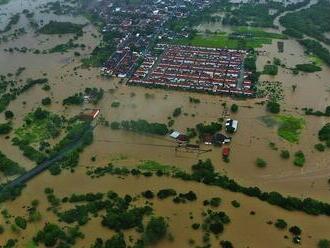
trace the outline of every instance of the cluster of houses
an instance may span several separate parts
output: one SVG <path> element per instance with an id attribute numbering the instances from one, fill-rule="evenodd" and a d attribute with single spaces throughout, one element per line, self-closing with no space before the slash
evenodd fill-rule
<path id="1" fill-rule="evenodd" d="M 137 53 L 133 52 L 129 49 L 122 49 L 124 50 L 119 50 L 114 53 L 111 57 L 104 65 L 101 69 L 102 73 L 112 76 L 112 75 L 120 78 L 124 78 L 131 74 L 133 72 L 134 68 L 135 65 L 139 57 Z"/>
<path id="2" fill-rule="evenodd" d="M 206 145 L 222 146 L 223 145 L 228 144 L 231 142 L 232 138 L 233 137 L 231 137 L 219 132 L 218 132 L 214 134 L 204 134 L 201 138 L 202 142 Z M 169 135 L 173 140 L 174 138 L 179 145 L 185 144 L 189 144 L 189 137 L 185 134 L 178 131 L 174 131 Z M 230 134 L 232 134 L 236 132 L 238 128 L 238 121 L 233 119 L 227 119 L 225 123 L 225 131 Z M 224 158 L 228 158 L 230 152 L 230 148 L 227 146 L 223 148 L 223 156 Z"/>
<path id="3" fill-rule="evenodd" d="M 244 71 L 243 62 L 247 52 L 243 50 L 225 49 L 174 45 L 168 45 L 160 44 L 164 50 L 162 54 L 158 57 L 149 56 L 142 64 L 138 70 L 132 76 L 128 83 L 131 84 L 152 87 L 163 87 L 187 90 L 202 91 L 217 94 L 222 94 L 253 95 L 254 93 L 251 88 L 253 83 L 248 79 L 250 72 Z"/>

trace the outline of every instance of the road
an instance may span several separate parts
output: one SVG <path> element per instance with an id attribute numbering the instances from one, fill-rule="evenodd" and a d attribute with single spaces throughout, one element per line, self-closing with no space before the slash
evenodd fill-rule
<path id="1" fill-rule="evenodd" d="M 28 171 L 24 174 L 15 179 L 4 186 L 3 189 L 10 188 L 11 188 L 22 185 L 26 183 L 50 167 L 56 162 L 60 160 L 66 155 L 70 152 L 78 148 L 81 144 L 82 139 L 89 131 L 93 131 L 96 126 L 97 125 L 91 125 L 90 128 L 86 129 L 83 135 L 73 142 L 65 147 L 59 152 L 58 153 L 47 160 L 36 166 L 32 169 Z"/>

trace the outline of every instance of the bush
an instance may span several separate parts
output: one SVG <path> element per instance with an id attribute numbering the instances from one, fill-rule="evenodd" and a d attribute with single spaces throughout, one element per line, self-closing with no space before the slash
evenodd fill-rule
<path id="1" fill-rule="evenodd" d="M 161 189 L 163 190 L 159 190 L 158 194 L 157 192 L 157 197 L 160 199 L 164 199 L 168 197 L 177 195 L 176 191 L 173 189 Z"/>
<path id="2" fill-rule="evenodd" d="M 265 65 L 264 67 L 263 74 L 271 75 L 274 76 L 278 74 L 278 66 L 276 65 Z"/>
<path id="3" fill-rule="evenodd" d="M 211 198 L 211 201 L 210 199 L 209 203 L 212 207 L 216 207 L 220 206 L 221 202 L 221 198 L 217 197 L 213 197 L 215 198 Z"/>
<path id="4" fill-rule="evenodd" d="M 16 217 L 15 219 L 15 223 L 18 227 L 22 229 L 26 229 L 27 225 L 27 224 L 26 220 L 22 217 Z"/>
<path id="5" fill-rule="evenodd" d="M 330 248 L 330 240 L 325 239 L 321 239 L 318 243 L 318 248 Z"/>
<path id="6" fill-rule="evenodd" d="M 303 152 L 301 151 L 299 151 L 295 153 L 294 156 L 294 165 L 299 166 L 297 167 L 302 167 L 304 165 L 305 161 L 305 157 Z"/>
<path id="7" fill-rule="evenodd" d="M 174 110 L 172 115 L 174 116 L 172 117 L 177 117 L 181 115 L 182 111 L 183 110 L 179 107 Z"/>
<path id="8" fill-rule="evenodd" d="M 319 144 L 314 145 L 314 148 L 319 151 L 321 152 L 325 151 L 325 145 L 321 143 L 317 143 Z"/>
<path id="9" fill-rule="evenodd" d="M 289 228 L 289 232 L 296 236 L 301 235 L 302 231 L 298 226 L 293 226 Z"/>
<path id="10" fill-rule="evenodd" d="M 239 208 L 240 207 L 240 203 L 238 201 L 234 200 L 232 201 L 231 202 L 232 206 L 236 208 Z"/>
<path id="11" fill-rule="evenodd" d="M 0 124 L 0 135 L 2 135 L 10 133 L 12 129 L 11 123 L 2 123 L 4 124 Z"/>
<path id="12" fill-rule="evenodd" d="M 42 105 L 46 106 L 51 104 L 51 98 L 47 97 L 45 98 L 43 98 L 41 102 L 42 104 Z"/>
<path id="13" fill-rule="evenodd" d="M 283 229 L 287 228 L 287 224 L 285 220 L 281 219 L 277 219 L 277 220 L 274 225 L 279 229 Z"/>
<path id="14" fill-rule="evenodd" d="M 237 112 L 239 108 L 237 104 L 232 104 L 231 107 L 231 112 L 236 113 Z"/>
<path id="15" fill-rule="evenodd" d="M 5 118 L 8 119 L 12 119 L 14 117 L 14 113 L 12 111 L 8 110 L 6 111 L 5 112 Z"/>
<path id="16" fill-rule="evenodd" d="M 266 161 L 260 158 L 257 158 L 256 161 L 256 166 L 260 168 L 262 168 L 266 167 L 267 163 Z"/>
<path id="17" fill-rule="evenodd" d="M 223 240 L 219 242 L 221 243 L 220 244 L 222 248 L 233 248 L 234 247 L 230 241 Z"/>
<path id="18" fill-rule="evenodd" d="M 276 102 L 272 101 L 268 101 L 266 106 L 266 110 L 271 113 L 275 113 L 276 114 L 280 112 L 280 104 Z"/>
<path id="19" fill-rule="evenodd" d="M 167 232 L 167 223 L 166 223 L 164 218 L 162 217 L 152 217 L 148 223 L 145 229 L 144 236 L 144 241 L 146 245 L 149 245 L 157 243 L 159 241 L 165 237 Z"/>
<path id="20" fill-rule="evenodd" d="M 281 158 L 285 159 L 289 159 L 290 158 L 290 154 L 288 150 L 282 150 L 280 154 Z"/>

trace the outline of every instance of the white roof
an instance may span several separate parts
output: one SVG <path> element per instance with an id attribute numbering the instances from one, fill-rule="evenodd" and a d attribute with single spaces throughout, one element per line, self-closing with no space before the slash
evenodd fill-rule
<path id="1" fill-rule="evenodd" d="M 177 131 L 175 131 L 171 133 L 170 136 L 172 138 L 176 139 L 181 133 Z"/>

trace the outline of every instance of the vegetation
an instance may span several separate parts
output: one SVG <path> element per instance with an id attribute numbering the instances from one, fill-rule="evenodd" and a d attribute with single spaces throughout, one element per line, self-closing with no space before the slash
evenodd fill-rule
<path id="1" fill-rule="evenodd" d="M 330 147 L 330 123 L 327 123 L 327 124 L 323 126 L 320 130 L 318 134 L 319 140 L 325 142 L 328 147 Z"/>
<path id="2" fill-rule="evenodd" d="M 138 120 L 136 121 L 132 120 L 130 121 L 122 121 L 121 123 L 117 122 L 112 122 L 109 126 L 113 129 L 122 129 L 139 133 L 145 133 L 161 135 L 166 135 L 169 131 L 166 125 L 167 124 L 155 123 L 149 123 L 148 121 L 144 120 Z"/>
<path id="3" fill-rule="evenodd" d="M 237 104 L 232 104 L 230 110 L 231 108 L 231 112 L 236 113 L 237 112 L 239 108 Z"/>
<path id="4" fill-rule="evenodd" d="M 319 110 L 315 111 L 311 108 L 305 108 L 302 110 L 304 110 L 306 115 L 322 116 L 330 116 L 330 106 L 327 106 L 324 112 L 320 111 Z"/>
<path id="5" fill-rule="evenodd" d="M 285 229 L 287 228 L 287 224 L 285 220 L 281 219 L 277 219 L 274 225 L 275 225 L 276 228 L 281 229 Z"/>
<path id="6" fill-rule="evenodd" d="M 257 158 L 256 161 L 256 166 L 260 168 L 262 168 L 266 167 L 267 163 L 266 161 L 260 158 Z"/>
<path id="7" fill-rule="evenodd" d="M 278 102 L 272 101 L 268 101 L 266 107 L 266 108 L 268 112 L 276 114 L 280 112 L 280 104 Z"/>
<path id="8" fill-rule="evenodd" d="M 179 108 L 174 109 L 172 116 L 173 114 L 173 117 L 177 117 L 181 115 L 182 111 L 182 108 L 178 107 Z"/>
<path id="9" fill-rule="evenodd" d="M 49 23 L 45 25 L 40 29 L 39 28 L 39 33 L 44 34 L 72 34 L 70 33 L 77 34 L 82 34 L 82 31 L 83 25 L 71 23 L 72 22 L 64 22 L 50 21 Z"/>
<path id="10" fill-rule="evenodd" d="M 148 223 L 146 227 L 143 239 L 144 239 L 144 243 L 147 245 L 151 245 L 156 243 L 165 237 L 167 233 L 167 224 L 164 218 L 162 217 L 152 217 Z"/>
<path id="11" fill-rule="evenodd" d="M 57 245 L 56 247 L 70 247 L 75 244 L 76 239 L 85 237 L 84 236 L 81 232 L 80 232 L 78 227 L 68 227 L 66 232 L 58 226 L 56 224 L 48 223 L 47 223 L 42 230 L 38 231 L 38 232 L 34 238 L 33 237 L 34 242 L 43 244 L 47 247 L 53 247 Z"/>
<path id="12" fill-rule="evenodd" d="M 88 101 L 94 104 L 96 104 L 102 99 L 104 94 L 104 90 L 100 88 L 101 89 L 93 88 L 85 88 L 84 93 L 80 92 L 68 97 L 63 100 L 63 105 L 80 105 L 84 103 L 84 96 L 86 96 Z"/>
<path id="13" fill-rule="evenodd" d="M 10 176 L 22 174 L 25 172 L 25 169 L 22 167 L 17 163 L 11 160 L 4 154 L 0 151 L 0 172 L 1 172 L 6 176 Z"/>
<path id="14" fill-rule="evenodd" d="M 10 122 L 6 123 L 4 123 L 0 124 L 0 135 L 2 135 L 10 133 L 12 129 L 12 126 Z"/>
<path id="15" fill-rule="evenodd" d="M 321 67 L 313 64 L 297 64 L 295 68 L 297 70 L 305 72 L 311 73 L 319 71 L 323 70 L 322 69 Z"/>
<path id="16" fill-rule="evenodd" d="M 265 74 L 274 76 L 278 74 L 278 66 L 273 64 L 268 64 L 264 66 L 263 74 Z"/>
<path id="17" fill-rule="evenodd" d="M 328 24 L 330 20 L 330 4 L 327 0 L 322 0 L 308 8 L 296 12 L 290 13 L 280 18 L 281 24 L 286 27 L 289 31 L 295 30 L 294 36 L 300 38 L 304 34 L 326 43 L 330 45 L 330 40 L 323 34 L 330 31 L 329 25 Z"/>
<path id="18" fill-rule="evenodd" d="M 294 156 L 294 165 L 299 166 L 297 167 L 302 167 L 305 163 L 305 156 L 303 152 L 301 151 L 299 151 L 295 153 Z"/>
<path id="19" fill-rule="evenodd" d="M 279 128 L 278 129 L 278 135 L 291 143 L 298 143 L 301 129 L 303 129 L 304 125 L 304 121 L 303 119 L 288 115 L 289 116 L 287 116 L 282 115 L 277 118 L 280 124 Z"/>
<path id="20" fill-rule="evenodd" d="M 212 122 L 209 124 L 200 123 L 196 125 L 196 129 L 201 137 L 206 134 L 210 134 L 212 135 L 220 131 L 222 127 L 222 124 L 217 122 Z"/>
<path id="21" fill-rule="evenodd" d="M 301 45 L 302 45 L 306 48 L 306 52 L 309 54 L 313 54 L 320 58 L 322 60 L 328 65 L 330 65 L 330 53 L 328 49 L 324 47 L 317 41 L 309 39 L 304 39 L 299 41 Z"/>
<path id="22" fill-rule="evenodd" d="M 288 150 L 282 150 L 280 154 L 281 158 L 285 159 L 289 159 L 290 158 L 290 154 Z"/>
<path id="23" fill-rule="evenodd" d="M 318 243 L 318 246 L 316 247 L 321 248 L 330 248 L 330 240 L 325 239 L 321 239 Z"/>

